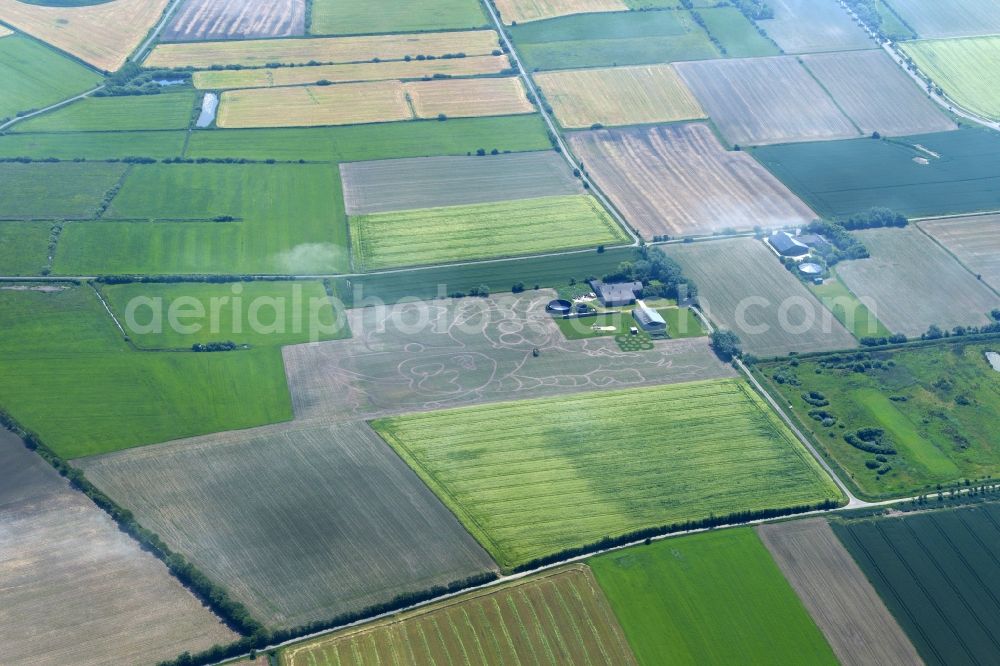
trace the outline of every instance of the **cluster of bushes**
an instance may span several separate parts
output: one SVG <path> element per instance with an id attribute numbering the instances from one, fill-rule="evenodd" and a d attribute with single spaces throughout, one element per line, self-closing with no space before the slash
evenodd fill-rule
<path id="1" fill-rule="evenodd" d="M 866 452 L 884 456 L 897 454 L 896 450 L 891 444 L 886 437 L 885 431 L 881 428 L 869 427 L 859 429 L 853 433 L 848 433 L 844 435 L 844 440 L 853 447 Z"/>
<path id="2" fill-rule="evenodd" d="M 867 212 L 854 214 L 846 218 L 837 218 L 836 223 L 848 230 L 858 230 L 878 228 L 905 228 L 908 224 L 907 217 L 888 208 L 871 208 Z"/>
<path id="3" fill-rule="evenodd" d="M 801 386 L 801 382 L 792 366 L 781 366 L 776 369 L 772 375 L 773 380 L 780 385 Z"/>
<path id="4" fill-rule="evenodd" d="M 487 285 L 480 285 L 480 286 L 469 289 L 468 292 L 462 291 L 456 291 L 449 294 L 450 298 L 458 299 L 468 297 L 477 297 L 488 298 L 491 294 L 491 288 Z"/>
<path id="5" fill-rule="evenodd" d="M 729 0 L 733 5 L 751 21 L 770 19 L 774 18 L 774 10 L 763 0 Z"/>
<path id="6" fill-rule="evenodd" d="M 962 337 L 974 335 L 987 335 L 1000 333 L 1000 319 L 993 322 L 979 327 L 969 326 L 957 326 L 950 330 L 943 330 L 937 325 L 931 325 L 926 333 L 921 334 L 921 340 L 936 340 L 954 337 Z M 996 310 L 991 316 L 995 317 Z"/>
<path id="7" fill-rule="evenodd" d="M 824 260 L 827 265 L 831 267 L 844 260 L 851 260 L 868 258 L 870 254 L 866 246 L 849 232 L 844 226 L 837 222 L 826 220 L 815 220 L 806 227 L 807 231 L 825 236 L 831 243 L 832 247 L 817 246 L 816 250 Z"/>
<path id="8" fill-rule="evenodd" d="M 816 391 L 810 391 L 810 392 L 802 394 L 802 398 L 806 403 L 815 407 L 824 407 L 830 405 L 829 401 L 823 393 Z"/>
<path id="9" fill-rule="evenodd" d="M 638 281 L 644 284 L 643 293 L 644 297 L 685 298 L 693 299 L 697 297 L 697 286 L 685 278 L 681 265 L 665 254 L 660 248 L 645 246 L 636 249 L 631 260 L 621 262 L 615 271 L 603 276 L 602 280 L 609 283 Z"/>
<path id="10" fill-rule="evenodd" d="M 888 337 L 882 336 L 878 337 L 868 336 L 860 338 L 860 343 L 862 346 L 871 347 L 886 346 L 892 344 L 902 344 L 907 342 L 908 340 L 906 336 L 902 334 L 894 334 Z"/>
<path id="11" fill-rule="evenodd" d="M 742 356 L 742 343 L 737 334 L 731 331 L 719 329 L 713 332 L 710 337 L 710 345 L 716 355 L 724 361 L 729 362 Z"/>
<path id="12" fill-rule="evenodd" d="M 134 62 L 128 61 L 122 68 L 108 77 L 104 88 L 94 93 L 95 97 L 149 95 L 160 94 L 162 86 L 155 81 L 161 80 L 182 81 L 188 85 L 191 80 L 191 73 L 187 71 L 165 70 L 144 70 Z"/>
<path id="13" fill-rule="evenodd" d="M 913 38 L 916 34 L 908 24 L 897 16 L 897 20 L 906 27 L 909 32 L 886 32 L 882 15 L 877 6 L 877 0 L 844 0 L 847 5 L 870 30 L 878 35 L 882 41 L 890 40 L 897 41 Z M 885 11 L 892 11 L 882 2 Z"/>
<path id="14" fill-rule="evenodd" d="M 238 349 L 238 346 L 235 342 L 229 341 L 223 342 L 201 343 L 193 344 L 191 348 L 193 352 L 223 352 L 234 351 Z"/>

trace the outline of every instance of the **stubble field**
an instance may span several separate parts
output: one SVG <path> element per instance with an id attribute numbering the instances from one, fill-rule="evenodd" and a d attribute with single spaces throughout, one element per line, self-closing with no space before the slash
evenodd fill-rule
<path id="1" fill-rule="evenodd" d="M 739 145 L 753 145 L 851 138 L 859 137 L 860 133 L 829 96 L 793 56 L 732 60 L 719 60 L 677 63 L 677 69 L 704 109 L 731 143 Z"/>
<path id="2" fill-rule="evenodd" d="M 959 105 L 972 112 L 994 120 L 1000 119 L 1000 95 L 997 91 L 1000 86 L 1000 36 L 974 38 L 918 41 L 903 44 L 901 48 L 934 83 Z"/>
<path id="3" fill-rule="evenodd" d="M 476 592 L 419 610 L 335 634 L 329 637 L 284 649 L 279 658 L 282 666 L 313 666 L 320 665 L 361 666 L 372 662 L 385 663 L 492 665 L 528 663 L 553 666 L 564 664 L 608 663 L 624 666 L 635 665 L 635 660 L 618 623 L 587 566 L 577 564 L 500 587 Z"/>
<path id="4" fill-rule="evenodd" d="M 275 88 L 262 88 L 225 91 L 220 98 L 220 105 L 216 123 L 220 128 L 249 128 L 342 125 L 408 120 L 413 117 L 407 101 L 403 84 L 397 81 L 350 83 L 328 86 L 299 86 Z"/>
<path id="5" fill-rule="evenodd" d="M 97 74 L 26 37 L 19 35 L 10 35 L 0 40 L 0 67 L 4 74 L 0 87 L 0 119 L 11 117 L 18 113 L 45 107 L 82 92 L 97 85 L 101 79 Z"/>
<path id="6" fill-rule="evenodd" d="M 118 0 L 85 6 L 44 6 L 38 3 L 27 3 L 16 0 L 0 0 L 0 14 L 5 22 L 35 37 L 75 56 L 99 69 L 110 71 L 117 70 L 162 15 L 169 0 Z"/>
<path id="7" fill-rule="evenodd" d="M 746 153 L 725 151 L 707 125 L 700 124 L 573 133 L 569 138 L 571 147 L 595 181 L 635 229 L 647 238 L 656 235 L 679 236 L 709 234 L 729 228 L 748 229 L 756 225 L 785 226 L 804 224 L 814 217 L 812 211 Z"/>
<path id="8" fill-rule="evenodd" d="M 583 193 L 580 181 L 573 177 L 562 157 L 552 150 L 476 157 L 450 156 L 344 163 L 340 168 L 346 212 L 351 215 L 435 207 L 460 205 Z"/>
<path id="9" fill-rule="evenodd" d="M 186 0 L 161 35 L 163 41 L 177 41 L 281 37 L 304 34 L 306 0 L 212 0 Z"/>
<path id="10" fill-rule="evenodd" d="M 854 560 L 834 534 L 826 520 L 818 518 L 763 525 L 757 528 L 758 535 L 808 611 L 828 640 L 840 663 L 919 664 L 921 659 L 905 634 Z"/>
<path id="11" fill-rule="evenodd" d="M 876 44 L 867 35 L 864 30 L 854 23 L 847 12 L 834 0 L 774 0 L 768 4 L 774 9 L 775 18 L 759 21 L 761 25 L 786 53 L 808 53 L 826 51 L 840 51 L 875 48 Z"/>
<path id="12" fill-rule="evenodd" d="M 919 227 L 940 243 L 960 261 L 996 290 L 1000 290 L 1000 215 L 987 215 L 973 217 L 936 220 L 921 222 Z"/>
<path id="13" fill-rule="evenodd" d="M 417 118 L 429 119 L 441 116 L 456 117 L 513 115 L 534 113 L 536 109 L 528 99 L 520 77 L 460 79 L 410 82 L 403 84 Z"/>
<path id="14" fill-rule="evenodd" d="M 498 404 L 393 417 L 374 421 L 373 427 L 440 497 L 502 567 L 511 568 L 568 549 L 590 545 L 609 535 L 746 510 L 804 505 L 839 497 L 831 481 L 756 394 L 740 380 L 722 380 Z"/>
<path id="15" fill-rule="evenodd" d="M 630 9 L 623 0 L 497 0 L 496 5 L 505 24 L 510 25 L 574 14 L 625 11 Z"/>
<path id="16" fill-rule="evenodd" d="M 614 126 L 676 121 L 702 118 L 706 115 L 671 65 L 642 66 L 564 71 L 540 73 L 535 78 L 555 112 L 560 124 L 567 128 L 588 128 L 595 124 Z"/>
<path id="17" fill-rule="evenodd" d="M 292 627 L 389 601 L 400 594 L 424 591 L 494 569 L 491 559 L 405 464 L 363 423 L 339 423 L 334 425 L 296 424 L 212 436 L 79 461 L 91 481 L 135 514 L 139 522 L 156 533 L 249 608 L 252 614 L 269 626 Z M 269 488 L 269 492 L 253 492 L 252 488 Z"/>
<path id="18" fill-rule="evenodd" d="M 182 651 L 198 651 L 235 640 L 236 636 L 171 576 L 164 565 L 142 549 L 87 498 L 74 490 L 52 468 L 7 431 L 0 429 L 0 558 L 0 615 L 4 628 L 4 661 L 59 666 L 69 663 L 91 666 L 120 663 L 151 663 L 176 657 Z"/>
<path id="19" fill-rule="evenodd" d="M 424 265 L 585 248 L 627 242 L 627 235 L 594 198 L 587 195 L 567 195 L 498 202 L 357 215 L 349 217 L 354 269 L 364 271 L 403 266 Z"/>

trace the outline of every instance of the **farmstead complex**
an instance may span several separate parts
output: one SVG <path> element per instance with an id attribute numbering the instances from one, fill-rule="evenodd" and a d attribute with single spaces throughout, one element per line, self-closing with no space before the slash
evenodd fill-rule
<path id="1" fill-rule="evenodd" d="M 1000 663 L 1000 100 L 1000 0 L 0 0 L 0 663 L 4 666 L 516 666 L 951 665 Z"/>

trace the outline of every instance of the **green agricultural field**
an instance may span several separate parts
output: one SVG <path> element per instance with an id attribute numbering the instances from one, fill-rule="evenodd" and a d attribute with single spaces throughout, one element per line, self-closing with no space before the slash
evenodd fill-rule
<path id="1" fill-rule="evenodd" d="M 349 162 L 393 158 L 473 154 L 479 149 L 518 152 L 551 149 L 544 123 L 538 114 L 516 116 L 449 119 L 445 121 L 413 121 L 367 125 L 319 128 L 253 129 L 197 131 L 192 133 L 186 154 L 190 158 L 231 158 L 326 161 Z"/>
<path id="2" fill-rule="evenodd" d="M 901 44 L 904 52 L 914 60 L 918 67 L 958 105 L 973 113 L 995 120 L 1000 119 L 1000 36 L 987 37 L 918 41 Z"/>
<path id="3" fill-rule="evenodd" d="M 48 251 L 53 224 L 46 222 L 0 222 L 0 245 L 3 249 L 0 259 L 0 275 L 38 275 L 48 264 Z"/>
<path id="4" fill-rule="evenodd" d="M 311 21 L 309 32 L 314 35 L 341 35 L 417 32 L 429 30 L 459 30 L 486 27 L 489 23 L 482 5 L 475 0 L 425 0 L 415 3 L 404 0 L 381 0 L 376 9 L 364 3 L 344 2 L 340 0 L 313 0 L 311 7 Z"/>
<path id="5" fill-rule="evenodd" d="M 64 230 L 55 264 L 55 272 L 66 274 L 156 273 L 161 274 L 259 274 L 311 274 L 344 271 L 348 266 L 347 233 L 337 167 L 330 164 L 245 164 L 158 164 L 135 166 L 101 221 L 67 224 Z"/>
<path id="6" fill-rule="evenodd" d="M 337 311 L 320 282 L 290 282 L 282 281 L 221 284 L 185 283 L 170 284 L 138 283 L 102 286 L 102 293 L 134 344 L 143 349 L 189 349 L 195 344 L 230 341 L 253 347 L 271 347 L 349 337 L 350 332 L 342 313 Z M 169 315 L 170 307 L 192 315 L 177 318 L 184 328 L 170 326 Z"/>
<path id="7" fill-rule="evenodd" d="M 461 665 L 527 663 L 552 666 L 567 664 L 607 663 L 623 666 L 635 665 L 635 659 L 608 603 L 588 567 L 578 564 L 498 587 L 471 593 L 415 611 L 286 648 L 280 653 L 279 662 L 282 666 L 312 666 L 316 664 L 338 664 L 344 666 L 360 666 L 371 663 L 402 663 L 424 665 L 447 663 Z"/>
<path id="8" fill-rule="evenodd" d="M 355 269 L 365 271 L 391 267 L 433 264 L 528 254 L 628 242 L 625 233 L 595 199 L 587 195 L 570 195 L 500 202 L 352 216 L 349 221 Z"/>
<path id="9" fill-rule="evenodd" d="M 126 170 L 126 165 L 105 163 L 0 163 L 0 220 L 57 219 L 84 219 L 93 217 L 105 196 L 118 182 Z"/>
<path id="10" fill-rule="evenodd" d="M 11 35 L 0 40 L 0 69 L 3 73 L 3 78 L 0 82 L 0 119 L 8 118 L 27 111 L 43 108 L 74 96 L 96 86 L 102 80 L 100 75 L 78 63 L 63 56 L 30 38 L 20 35 Z"/>
<path id="11" fill-rule="evenodd" d="M 807 432 L 865 496 L 880 498 L 920 493 L 942 484 L 967 478 L 995 477 L 1000 471 L 1000 447 L 995 434 L 1000 426 L 1000 373 L 991 369 L 984 352 L 998 350 L 999 344 L 954 341 L 890 351 L 861 352 L 799 359 L 797 363 L 771 363 L 758 366 L 757 373 L 769 388 L 781 395 Z M 871 428 L 883 430 L 882 436 L 857 437 L 859 431 Z"/>
<path id="12" fill-rule="evenodd" d="M 613 312 L 591 317 L 565 319 L 561 317 L 554 319 L 567 340 L 578 340 L 602 337 L 630 336 L 630 328 L 638 325 L 632 315 L 627 312 Z M 698 319 L 689 308 L 670 307 L 657 310 L 668 323 L 668 338 L 679 339 L 706 336 L 706 332 Z"/>
<path id="13" fill-rule="evenodd" d="M 601 556 L 588 561 L 617 616 L 640 664 L 651 666 L 666 664 L 804 663 L 837 665 L 832 649 L 755 533 L 747 528 L 670 539 Z"/>
<path id="14" fill-rule="evenodd" d="M 724 6 L 698 10 L 705 23 L 708 33 L 720 41 L 727 57 L 736 58 L 746 58 L 778 55 L 780 51 L 777 45 L 770 39 L 760 34 L 755 26 L 737 8 Z"/>
<path id="15" fill-rule="evenodd" d="M 1000 538 L 1000 505 L 990 503 L 975 507 L 926 512 L 885 519 L 869 518 L 833 522 L 834 530 L 868 577 L 928 665 L 991 663 L 1000 649 L 997 637 L 1000 633 L 1000 572 L 995 545 Z"/>
<path id="16" fill-rule="evenodd" d="M 85 159 L 96 160 L 120 159 L 133 156 L 161 159 L 180 157 L 183 151 L 187 133 L 183 131 L 141 131 L 137 132 L 126 132 L 38 133 L 13 133 L 0 136 L 0 158 L 28 157 L 35 159 L 53 158 L 63 160 Z"/>
<path id="17" fill-rule="evenodd" d="M 190 125 L 197 94 L 189 89 L 156 95 L 112 97 L 90 97 L 54 111 L 28 120 L 15 126 L 16 132 L 66 132 L 164 130 L 185 129 Z"/>
<path id="18" fill-rule="evenodd" d="M 75 458 L 197 434 L 243 428 L 291 419 L 292 413 L 279 349 L 267 349 L 222 353 L 152 353 L 131 351 L 90 286 L 59 288 L 50 293 L 42 287 L 22 290 L 0 289 L 0 318 L 5 324 L 0 330 L 0 405 L 29 430 L 35 431 L 58 454 L 65 458 Z"/>
<path id="19" fill-rule="evenodd" d="M 832 277 L 828 279 L 821 285 L 809 285 L 810 289 L 817 297 L 834 315 L 837 320 L 842 324 L 859 340 L 865 337 L 889 337 L 893 334 L 868 308 L 843 282 L 835 273 Z"/>
<path id="20" fill-rule="evenodd" d="M 956 131 L 906 137 L 890 140 L 864 139 L 754 147 L 752 154 L 817 212 L 826 217 L 846 216 L 876 207 L 889 207 L 912 218 L 1000 210 L 1000 134 L 983 129 L 966 127 Z"/>
<path id="21" fill-rule="evenodd" d="M 522 24 L 508 28 L 527 68 L 534 70 L 548 70 L 660 63 L 716 58 L 719 54 L 704 30 L 694 22 L 688 11 L 654 11 L 574 15 Z"/>
<path id="22" fill-rule="evenodd" d="M 608 391 L 409 415 L 374 421 L 373 426 L 420 475 L 503 567 L 510 568 L 566 550 L 594 543 L 606 536 L 738 511 L 803 505 L 838 498 L 837 488 L 757 395 L 741 380 L 719 380 L 622 391 Z"/>

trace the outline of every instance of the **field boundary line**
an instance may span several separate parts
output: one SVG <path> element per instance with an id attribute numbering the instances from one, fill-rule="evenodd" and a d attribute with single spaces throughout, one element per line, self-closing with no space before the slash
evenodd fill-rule
<path id="1" fill-rule="evenodd" d="M 0 126 L 0 132 L 3 132 L 14 125 L 28 119 L 53 111 L 77 101 L 88 97 L 105 88 L 105 83 L 101 84 L 87 91 L 44 108 L 13 118 Z"/>
<path id="2" fill-rule="evenodd" d="M 929 240 L 940 248 L 946 253 L 963 268 L 971 274 L 977 281 L 985 286 L 996 295 L 1000 297 L 1000 292 L 989 283 L 981 278 L 981 274 L 976 272 L 964 262 L 949 248 L 937 239 L 934 235 L 930 233 L 918 223 L 913 225 L 919 232 L 926 236 Z M 959 219 L 967 216 L 956 216 L 951 218 L 933 218 L 924 221 L 933 221 L 936 219 Z M 983 217 L 992 213 L 982 213 Z"/>

